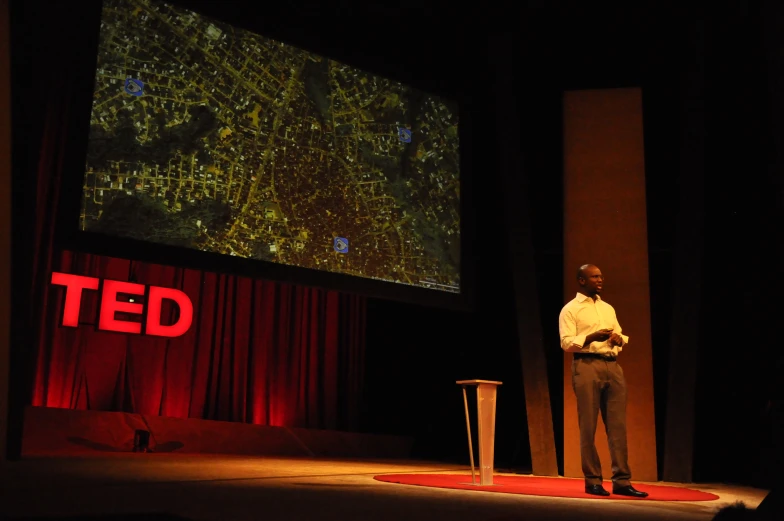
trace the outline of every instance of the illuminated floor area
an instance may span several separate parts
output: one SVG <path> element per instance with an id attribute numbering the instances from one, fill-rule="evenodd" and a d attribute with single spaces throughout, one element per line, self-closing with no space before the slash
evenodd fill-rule
<path id="1" fill-rule="evenodd" d="M 384 483 L 373 479 L 375 475 L 388 473 L 441 472 L 469 471 L 466 467 L 424 462 L 326 460 L 199 455 L 155 454 L 116 454 L 97 458 L 40 457 L 9 464 L 2 471 L 0 482 L 0 518 L 46 518 L 164 513 L 195 520 L 334 520 L 411 521 L 441 519 L 475 521 L 558 520 L 562 519 L 599 520 L 709 520 L 721 506 L 740 500 L 755 508 L 765 496 L 765 491 L 719 485 L 700 485 L 691 487 L 719 495 L 718 501 L 686 503 L 610 501 L 537 497 L 473 491 L 440 489 Z"/>

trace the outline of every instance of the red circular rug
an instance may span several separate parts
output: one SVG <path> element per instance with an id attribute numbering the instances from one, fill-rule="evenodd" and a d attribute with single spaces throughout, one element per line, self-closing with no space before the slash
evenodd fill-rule
<path id="1" fill-rule="evenodd" d="M 586 494 L 584 490 L 584 481 L 581 479 L 494 475 L 494 484 L 490 486 L 480 486 L 471 484 L 471 475 L 441 474 L 393 474 L 375 476 L 376 480 L 384 482 L 442 488 L 497 492 L 503 493 L 542 496 L 612 500 L 696 501 L 711 501 L 719 499 L 719 496 L 691 489 L 672 486 L 639 484 L 634 484 L 635 489 L 649 493 L 647 498 L 635 498 L 621 495 L 597 496 Z M 612 483 L 604 483 L 605 490 L 612 491 Z M 479 479 L 477 474 L 477 484 Z"/>

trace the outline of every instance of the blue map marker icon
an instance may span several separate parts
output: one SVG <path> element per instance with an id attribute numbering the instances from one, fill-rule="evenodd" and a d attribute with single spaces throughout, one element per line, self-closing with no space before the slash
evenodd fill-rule
<path id="1" fill-rule="evenodd" d="M 349 241 L 345 238 L 339 237 L 335 237 L 334 240 L 333 246 L 336 252 L 341 253 L 348 253 L 349 247 Z"/>
<path id="2" fill-rule="evenodd" d="M 409 128 L 399 127 L 398 131 L 399 133 L 399 137 L 400 141 L 407 143 L 410 143 L 412 138 L 412 132 Z"/>
<path id="3" fill-rule="evenodd" d="M 127 78 L 125 82 L 125 92 L 131 95 L 136 96 L 142 96 L 144 88 L 144 83 L 140 80 L 133 78 Z"/>

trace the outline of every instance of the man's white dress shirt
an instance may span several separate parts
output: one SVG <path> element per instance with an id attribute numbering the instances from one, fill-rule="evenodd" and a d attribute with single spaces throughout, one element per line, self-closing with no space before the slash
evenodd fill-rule
<path id="1" fill-rule="evenodd" d="M 608 328 L 613 328 L 613 332 L 621 335 L 625 344 L 629 342 L 629 337 L 623 334 L 614 309 L 611 305 L 605 302 L 598 295 L 595 301 L 590 297 L 577 292 L 576 297 L 564 306 L 559 317 L 559 325 L 561 344 L 562 349 L 567 352 L 596 353 L 596 354 L 617 356 L 623 346 L 611 346 L 609 339 L 602 342 L 595 342 L 585 345 L 586 336 L 594 332 Z"/>

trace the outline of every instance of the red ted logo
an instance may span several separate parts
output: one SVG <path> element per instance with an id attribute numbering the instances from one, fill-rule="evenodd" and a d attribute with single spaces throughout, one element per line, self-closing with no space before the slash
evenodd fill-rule
<path id="1" fill-rule="evenodd" d="M 189 297 L 180 290 L 155 286 L 147 286 L 135 283 L 53 272 L 51 280 L 52 284 L 66 287 L 61 326 L 78 327 L 83 290 L 100 291 L 99 310 L 97 329 L 105 331 L 166 337 L 177 337 L 182 335 L 191 327 L 193 316 L 193 306 Z M 161 323 L 163 300 L 170 300 L 179 307 L 179 316 L 175 324 L 167 325 Z M 117 319 L 117 312 L 139 316 L 140 322 Z M 145 303 L 119 300 L 117 295 L 134 296 L 142 296 Z"/>

